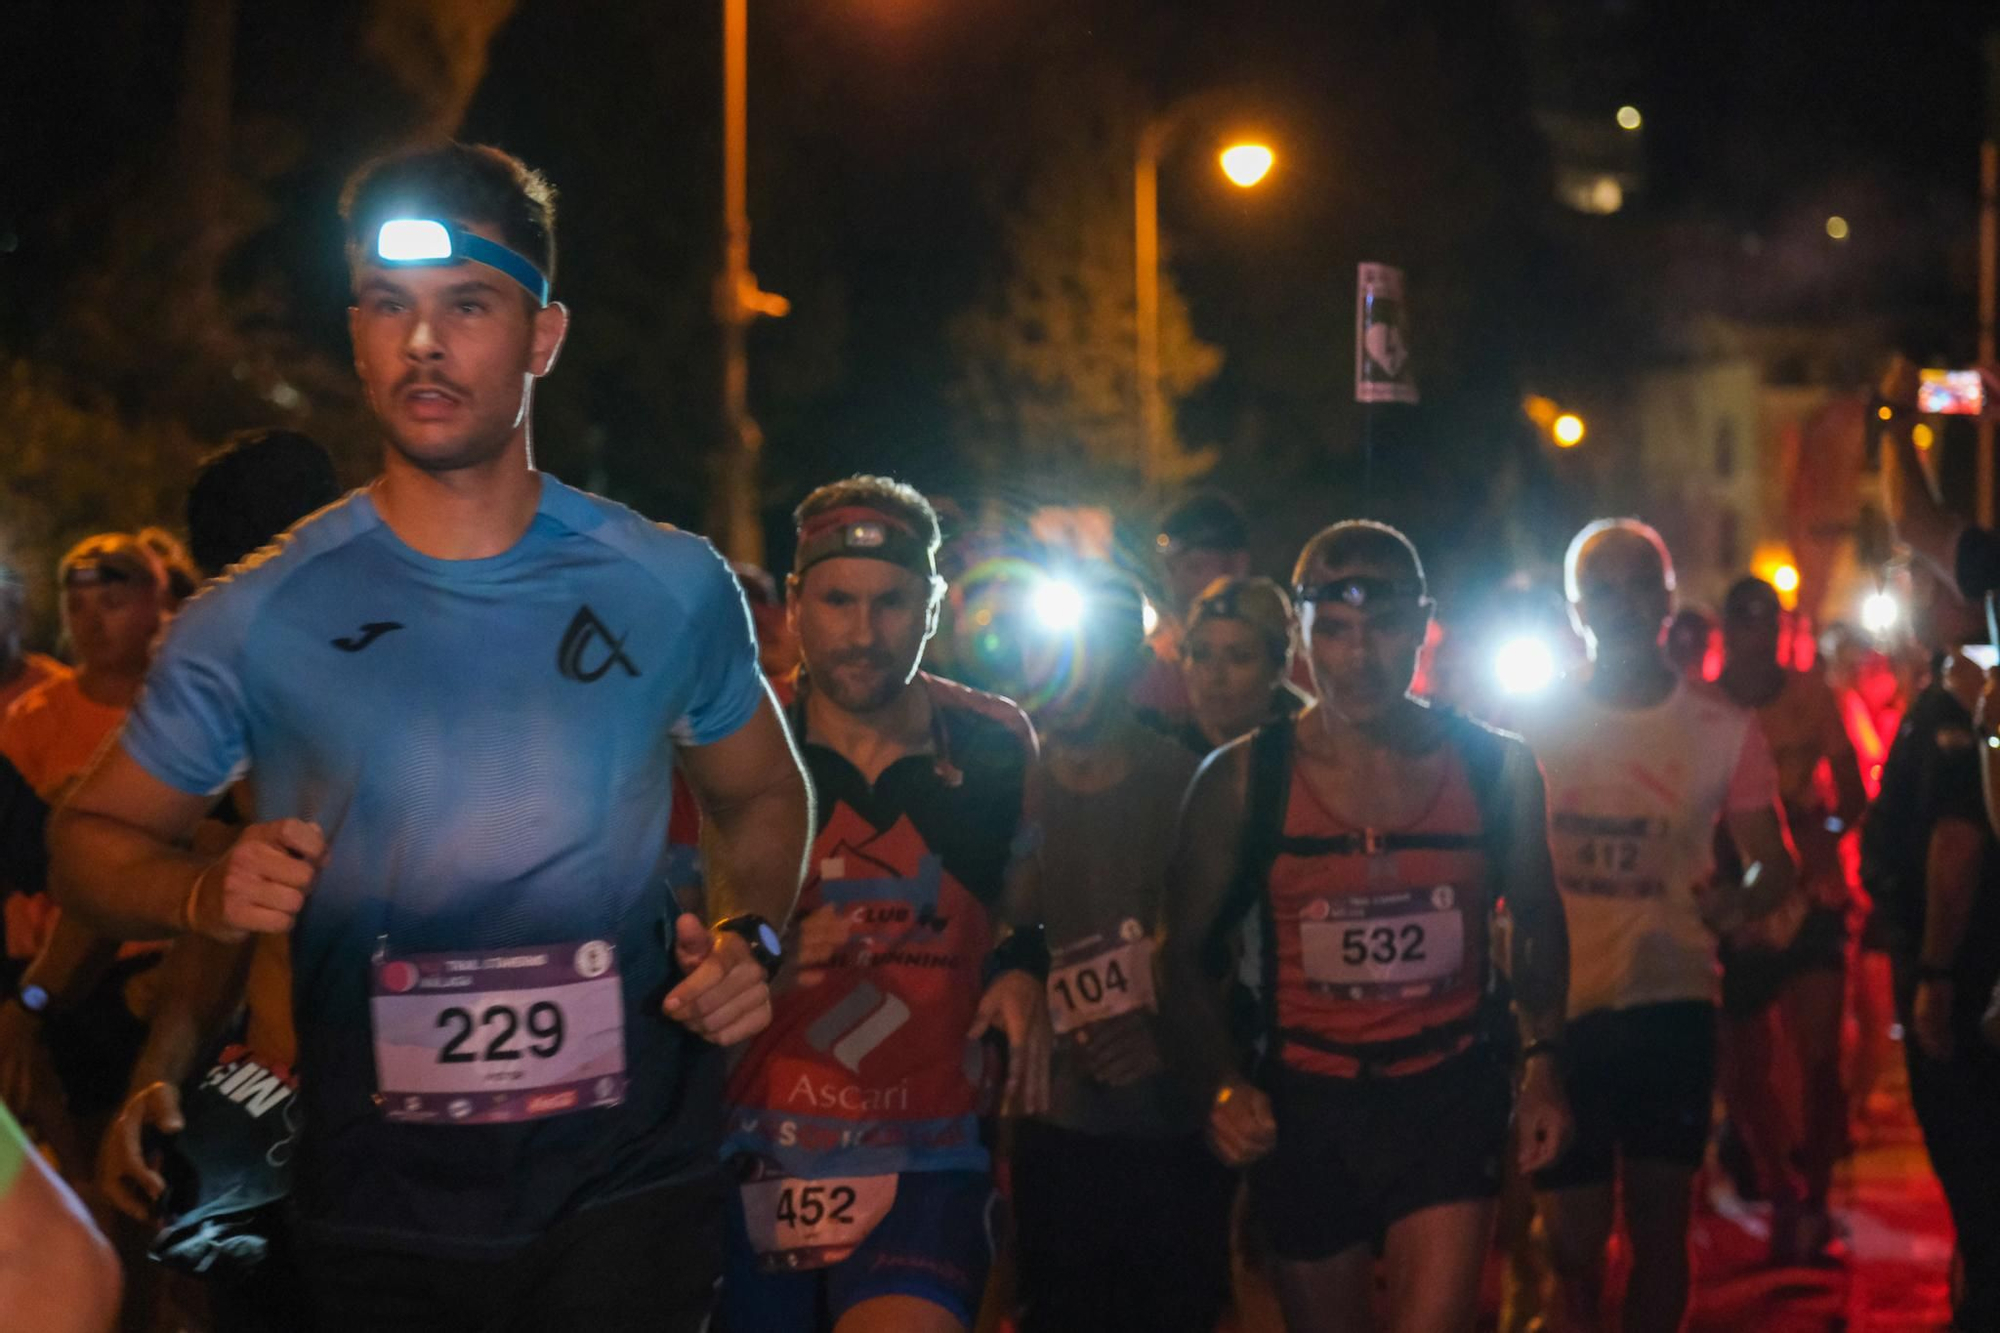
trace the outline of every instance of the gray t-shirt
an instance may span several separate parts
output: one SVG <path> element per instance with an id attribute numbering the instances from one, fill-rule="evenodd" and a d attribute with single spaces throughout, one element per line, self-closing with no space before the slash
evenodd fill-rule
<path id="1" fill-rule="evenodd" d="M 1106 1022 L 1144 1022 L 1157 1028 L 1144 1003 L 1155 991 L 1150 969 L 1151 943 L 1157 937 L 1165 880 L 1180 804 L 1201 760 L 1167 738 L 1146 732 L 1130 774 L 1116 786 L 1097 792 L 1071 792 L 1050 776 L 1043 814 L 1043 918 L 1051 956 L 1050 1005 L 1059 1030 L 1053 1067 L 1051 1123 L 1082 1133 L 1154 1138 L 1194 1133 L 1203 1121 L 1199 1102 L 1173 1076 L 1161 1074 L 1132 1085 L 1112 1089 L 1090 1078 L 1076 1048 L 1077 1028 L 1099 1013 L 1127 1009 Z"/>

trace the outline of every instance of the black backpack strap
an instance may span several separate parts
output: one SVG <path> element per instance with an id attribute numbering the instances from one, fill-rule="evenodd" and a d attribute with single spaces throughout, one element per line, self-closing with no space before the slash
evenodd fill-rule
<path id="1" fill-rule="evenodd" d="M 1524 743 L 1454 711 L 1442 713 L 1449 738 L 1465 766 L 1469 785 L 1480 813 L 1489 867 L 1495 878 L 1511 862 L 1513 847 L 1512 811 L 1507 798 L 1506 770 L 1511 753 L 1526 753 Z M 1511 988 L 1504 973 L 1492 964 L 1488 955 L 1480 1024 L 1486 1038 L 1509 1062 L 1518 1045 L 1518 1030 L 1513 1018 Z"/>
<path id="2" fill-rule="evenodd" d="M 1244 818 L 1234 883 L 1204 942 L 1210 975 L 1229 982 L 1229 1021 L 1233 1033 L 1246 1050 L 1254 1078 L 1271 1048 L 1270 1035 L 1277 1019 L 1275 930 L 1267 889 L 1270 870 L 1280 852 L 1290 789 L 1293 742 L 1291 718 L 1268 723 L 1253 735 L 1249 749 Z"/>
<path id="3" fill-rule="evenodd" d="M 1278 1028 L 1276 1037 L 1283 1042 L 1354 1060 L 1360 1067 L 1360 1077 L 1373 1077 L 1404 1061 L 1432 1054 L 1448 1052 L 1465 1043 L 1467 1038 L 1481 1039 L 1487 1036 L 1487 1014 L 1483 1007 L 1465 1016 L 1429 1027 L 1405 1037 L 1360 1043 L 1334 1041 L 1304 1029 Z"/>
<path id="4" fill-rule="evenodd" d="M 1480 813 L 1486 850 L 1496 859 L 1504 858 L 1510 849 L 1511 813 L 1506 803 L 1505 772 L 1510 748 L 1521 743 L 1455 712 L 1447 711 L 1441 714 L 1449 741 L 1457 751 L 1466 769 L 1468 781 Z"/>
<path id="5" fill-rule="evenodd" d="M 1249 750 L 1244 819 L 1236 875 L 1223 908 L 1211 926 L 1204 946 L 1212 974 L 1219 975 L 1229 966 L 1232 938 L 1250 911 L 1263 899 L 1270 870 L 1280 852 L 1289 793 L 1292 750 L 1292 721 L 1287 719 L 1266 724 L 1253 734 Z"/>

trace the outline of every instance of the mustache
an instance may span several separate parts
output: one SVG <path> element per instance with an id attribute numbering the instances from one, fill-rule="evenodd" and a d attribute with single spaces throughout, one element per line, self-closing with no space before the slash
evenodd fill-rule
<path id="1" fill-rule="evenodd" d="M 895 664 L 890 655 L 879 650 L 865 649 L 856 649 L 835 654 L 827 664 L 833 668 L 853 667 L 857 666 L 873 668 L 877 670 L 887 670 Z"/>
<path id="2" fill-rule="evenodd" d="M 461 398 L 469 396 L 465 389 L 441 375 L 431 372 L 413 370 L 400 379 L 394 389 L 395 396 L 399 396 L 417 387 L 430 387 L 439 389 Z"/>

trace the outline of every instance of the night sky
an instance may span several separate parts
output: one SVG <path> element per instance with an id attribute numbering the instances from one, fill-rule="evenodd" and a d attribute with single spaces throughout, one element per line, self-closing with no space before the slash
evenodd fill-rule
<path id="1" fill-rule="evenodd" d="M 1746 318 L 1841 321 L 1865 310 L 1915 353 L 1962 360 L 1971 354 L 1980 27 L 1993 8 L 1977 3 L 1433 3 L 1135 0 L 752 0 L 753 266 L 796 312 L 754 333 L 754 405 L 770 439 L 769 498 L 774 538 L 790 503 L 814 483 L 854 469 L 897 472 L 930 489 L 971 499 L 983 482 L 954 443 L 952 317 L 1000 281 L 1003 226 L 1055 135 L 1086 135 L 1091 90 L 1114 75 L 1161 104 L 1204 87 L 1235 90 L 1229 121 L 1268 133 L 1280 166 L 1258 192 L 1231 192 L 1206 156 L 1221 123 L 1199 127 L 1162 168 L 1162 230 L 1197 333 L 1226 353 L 1223 372 L 1182 409 L 1183 435 L 1223 449 L 1228 484 L 1271 517 L 1270 552 L 1364 507 L 1471 563 L 1501 547 L 1489 482 L 1515 459 L 1536 482 L 1520 394 L 1612 386 L 1653 357 L 1665 313 L 1709 305 Z M 666 519 L 698 522 L 717 414 L 708 289 L 717 253 L 719 3 L 525 0 L 498 35 L 460 136 L 497 142 L 547 170 L 562 192 L 560 295 L 574 306 L 576 331 L 539 412 L 542 462 Z M 182 4 L 14 4 L 0 89 L 0 343 L 10 355 L 62 359 L 61 316 L 139 177 L 169 165 Z M 304 349 L 343 363 L 343 282 L 332 204 L 342 174 L 398 133 L 409 102 L 359 51 L 365 4 L 243 4 L 237 26 L 234 166 L 252 183 L 261 221 L 231 253 L 224 283 L 276 293 L 256 317 Z M 1424 405 L 1377 416 L 1375 494 L 1361 496 L 1361 416 L 1351 398 L 1353 265 L 1363 259 L 1407 266 Z M 1586 219 L 1555 204 L 1538 109 L 1608 117 L 1624 102 L 1644 110 L 1645 186 L 1616 217 Z M 1831 247 L 1823 223 L 1834 212 L 1852 220 L 1853 239 Z M 1013 477 L 1014 498 L 1036 500 L 1034 477 Z"/>

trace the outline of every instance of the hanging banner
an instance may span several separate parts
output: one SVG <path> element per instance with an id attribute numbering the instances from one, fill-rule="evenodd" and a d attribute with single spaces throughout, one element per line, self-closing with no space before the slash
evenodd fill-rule
<path id="1" fill-rule="evenodd" d="M 1404 300 L 1404 275 L 1398 267 L 1363 262 L 1358 268 L 1356 318 L 1356 401 L 1364 403 L 1395 402 L 1414 404 L 1419 401 L 1409 352 L 1407 309 Z"/>

